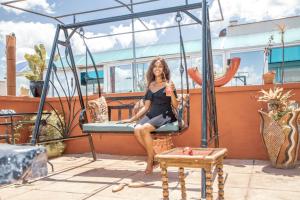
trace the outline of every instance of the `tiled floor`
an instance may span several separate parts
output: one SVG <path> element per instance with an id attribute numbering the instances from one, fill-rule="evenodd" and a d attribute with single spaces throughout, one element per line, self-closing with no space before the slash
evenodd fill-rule
<path id="1" fill-rule="evenodd" d="M 162 199 L 162 191 L 160 177 L 160 169 L 157 167 L 152 175 L 144 175 L 143 170 L 145 168 L 144 157 L 105 155 L 99 154 L 97 161 L 93 162 L 89 154 L 83 154 L 79 155 L 66 155 L 62 157 L 51 160 L 54 165 L 54 172 L 49 172 L 48 176 L 23 185 L 17 184 L 0 187 L 0 200 L 70 200 L 118 200 L 122 199 L 129 200 L 157 200 Z M 300 164 L 295 169 L 283 170 L 271 168 L 268 161 L 248 160 L 237 160 L 227 159 L 224 166 L 225 178 L 225 199 L 230 200 L 300 200 Z M 201 174 L 199 169 L 190 169 L 185 169 L 187 194 L 187 198 L 192 200 L 201 199 Z M 169 185 L 170 199 L 181 199 L 180 187 L 177 176 L 177 168 L 169 168 Z M 113 194 L 112 188 L 120 183 L 128 183 L 137 181 L 142 181 L 153 184 L 147 187 L 135 188 L 126 187 L 122 190 Z M 214 199 L 217 199 L 217 180 L 214 183 Z"/>

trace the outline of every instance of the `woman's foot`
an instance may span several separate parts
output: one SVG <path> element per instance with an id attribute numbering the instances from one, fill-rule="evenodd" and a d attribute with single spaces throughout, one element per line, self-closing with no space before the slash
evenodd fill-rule
<path id="1" fill-rule="evenodd" d="M 144 173 L 147 174 L 151 174 L 153 171 L 154 162 L 153 157 L 152 158 L 148 158 L 147 161 L 147 165 Z"/>

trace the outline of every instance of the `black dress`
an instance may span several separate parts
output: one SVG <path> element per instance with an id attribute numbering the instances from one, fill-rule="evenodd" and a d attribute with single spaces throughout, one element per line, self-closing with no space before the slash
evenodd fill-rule
<path id="1" fill-rule="evenodd" d="M 152 92 L 149 88 L 147 91 L 144 98 L 145 100 L 149 100 L 151 101 L 151 105 L 150 109 L 146 114 L 141 120 L 139 120 L 137 124 L 144 125 L 142 124 L 148 123 L 157 128 L 165 124 L 173 122 L 177 120 L 172 110 L 171 103 L 171 98 L 170 96 L 166 96 L 166 87 L 164 87 L 154 92 Z M 175 96 L 177 97 L 176 91 L 174 91 Z"/>

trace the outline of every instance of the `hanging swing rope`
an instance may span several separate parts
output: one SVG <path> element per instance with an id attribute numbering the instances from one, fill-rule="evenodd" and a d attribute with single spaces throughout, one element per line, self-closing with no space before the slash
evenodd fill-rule
<path id="1" fill-rule="evenodd" d="M 84 29 L 81 27 L 79 31 L 81 37 L 86 49 L 86 69 L 87 71 L 88 64 L 87 60 L 87 56 L 88 54 L 92 62 L 92 65 L 95 71 L 96 75 L 96 79 L 98 87 L 98 93 L 100 98 L 101 96 L 101 90 L 98 71 L 92 54 L 86 43 L 84 35 Z M 87 78 L 87 73 L 86 76 Z M 87 97 L 87 94 L 86 95 Z"/>
<path id="2" fill-rule="evenodd" d="M 183 74 L 185 71 L 186 86 L 187 94 L 189 94 L 189 83 L 187 71 L 187 63 L 186 56 L 182 34 L 181 25 L 182 17 L 180 13 L 181 12 L 177 12 L 176 17 L 175 19 L 178 24 L 179 37 L 180 41 L 180 67 L 181 85 L 181 105 L 182 109 L 184 107 L 183 100 L 183 87 L 184 89 L 183 82 Z M 188 107 L 187 112 L 187 121 L 189 127 L 190 117 L 190 112 L 189 105 L 190 104 L 186 105 Z M 184 113 L 180 113 L 180 116 L 183 116 Z M 184 68 L 183 65 L 183 60 L 184 62 Z M 189 103 L 189 102 L 190 101 L 186 102 Z M 179 123 L 181 123 L 180 121 Z"/>

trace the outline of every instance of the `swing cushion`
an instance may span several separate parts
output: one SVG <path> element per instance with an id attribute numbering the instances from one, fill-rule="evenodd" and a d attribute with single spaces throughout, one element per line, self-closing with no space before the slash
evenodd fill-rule
<path id="1" fill-rule="evenodd" d="M 97 123 L 91 123 L 83 124 L 83 132 L 87 133 L 88 132 L 94 133 L 101 132 L 109 133 L 116 132 L 129 132 L 133 133 L 135 125 L 135 123 L 119 123 L 119 121 L 107 121 L 109 122 Z M 178 123 L 177 121 L 175 122 L 166 124 L 158 128 L 155 132 L 175 132 L 179 131 Z"/>

